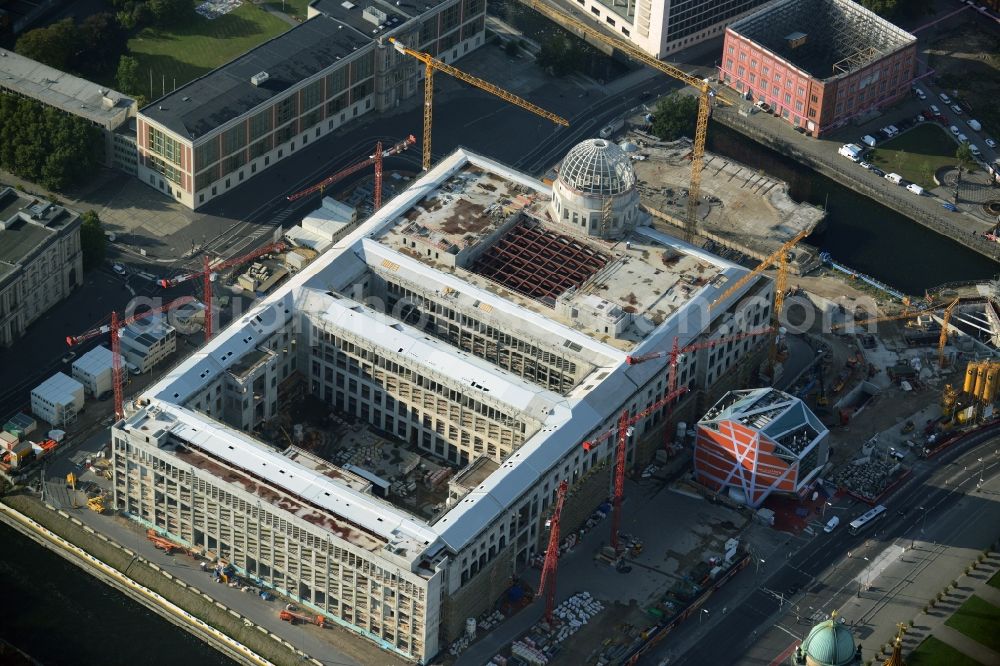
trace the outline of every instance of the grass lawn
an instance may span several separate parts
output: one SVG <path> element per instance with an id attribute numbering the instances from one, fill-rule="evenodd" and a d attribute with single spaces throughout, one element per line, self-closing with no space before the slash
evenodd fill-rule
<path id="1" fill-rule="evenodd" d="M 958 146 L 945 129 L 936 123 L 928 122 L 920 125 L 878 146 L 875 150 L 875 159 L 866 159 L 885 171 L 898 173 L 905 179 L 916 183 L 927 189 L 935 187 L 933 176 L 936 170 L 942 166 L 956 164 L 955 154 Z"/>
<path id="2" fill-rule="evenodd" d="M 1000 589 L 1000 570 L 989 579 L 988 584 L 993 587 Z"/>
<path id="3" fill-rule="evenodd" d="M 932 636 L 928 636 L 906 659 L 907 666 L 939 666 L 944 663 L 950 666 L 983 666 L 978 662 Z"/>
<path id="4" fill-rule="evenodd" d="M 185 26 L 166 31 L 146 28 L 129 41 L 129 48 L 139 62 L 139 75 L 144 87 L 141 93 L 146 94 L 151 72 L 153 81 L 151 99 L 162 96 L 164 79 L 167 93 L 175 86 L 179 87 L 290 28 L 286 22 L 254 5 L 245 3 L 230 13 L 213 20 L 198 16 Z"/>
<path id="5" fill-rule="evenodd" d="M 311 0 L 283 0 L 269 0 L 266 4 L 279 11 L 282 11 L 291 16 L 301 21 L 306 20 L 308 6 Z"/>
<path id="6" fill-rule="evenodd" d="M 995 606 L 973 594 L 944 624 L 964 634 L 970 638 L 995 651 L 1000 651 L 1000 632 L 996 631 L 1000 624 L 1000 607 Z"/>

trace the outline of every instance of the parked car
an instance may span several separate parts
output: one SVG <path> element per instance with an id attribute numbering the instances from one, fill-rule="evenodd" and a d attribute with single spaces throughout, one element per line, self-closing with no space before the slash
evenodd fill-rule
<path id="1" fill-rule="evenodd" d="M 970 153 L 975 157 L 979 157 L 981 156 L 981 152 L 979 148 L 974 144 L 970 144 L 969 147 Z"/>
<path id="2" fill-rule="evenodd" d="M 940 116 L 941 113 L 939 108 L 935 105 L 930 105 L 929 109 L 934 116 Z"/>
<path id="3" fill-rule="evenodd" d="M 949 130 L 953 135 L 957 137 L 960 133 L 960 130 L 954 125 L 949 126 Z"/>
<path id="4" fill-rule="evenodd" d="M 919 196 L 922 196 L 924 192 L 924 188 L 917 184 L 913 183 L 909 183 L 906 187 L 907 190 Z"/>
<path id="5" fill-rule="evenodd" d="M 942 207 L 952 212 L 957 212 L 957 207 L 953 204 L 949 202 L 942 202 Z"/>
<path id="6" fill-rule="evenodd" d="M 862 143 L 871 147 L 875 147 L 877 144 L 877 139 L 871 135 L 866 135 L 861 138 Z"/>
<path id="7" fill-rule="evenodd" d="M 968 119 L 966 122 L 970 128 L 974 131 L 978 132 L 982 130 L 982 127 L 978 120 L 974 119 Z"/>
<path id="8" fill-rule="evenodd" d="M 991 138 L 985 138 L 984 141 L 989 148 L 994 149 L 997 147 L 997 143 Z"/>
<path id="9" fill-rule="evenodd" d="M 125 276 L 126 270 L 122 264 L 118 263 L 114 263 L 112 266 L 112 270 L 119 275 Z"/>
<path id="10" fill-rule="evenodd" d="M 968 137 L 963 133 L 959 133 L 957 136 L 958 140 L 962 143 L 967 143 L 968 141 Z"/>
<path id="11" fill-rule="evenodd" d="M 873 165 L 865 161 L 862 161 L 858 164 L 865 169 L 870 170 L 873 168 Z"/>
<path id="12" fill-rule="evenodd" d="M 946 104 L 950 104 L 951 100 L 949 96 L 943 92 L 939 94 L 939 99 Z"/>
<path id="13" fill-rule="evenodd" d="M 885 172 L 877 167 L 873 166 L 871 170 L 874 174 L 880 177 L 884 177 L 885 176 Z"/>
<path id="14" fill-rule="evenodd" d="M 921 100 L 925 100 L 926 98 L 926 94 L 919 88 L 914 86 L 913 90 L 916 96 Z"/>
<path id="15" fill-rule="evenodd" d="M 827 523 L 824 528 L 824 532 L 830 533 L 839 525 L 840 519 L 838 516 L 833 516 Z"/>
<path id="16" fill-rule="evenodd" d="M 62 363 L 70 363 L 76 358 L 77 354 L 71 351 L 64 355 L 61 359 Z"/>
<path id="17" fill-rule="evenodd" d="M 962 115 L 963 112 L 961 107 L 957 104 L 952 104 L 950 107 L 953 112 L 957 115 Z"/>

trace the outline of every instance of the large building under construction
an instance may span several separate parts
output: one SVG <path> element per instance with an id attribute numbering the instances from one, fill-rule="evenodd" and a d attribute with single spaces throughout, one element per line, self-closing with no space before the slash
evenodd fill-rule
<path id="1" fill-rule="evenodd" d="M 732 24 L 726 29 L 719 79 L 749 99 L 766 103 L 777 115 L 814 136 L 818 136 L 844 125 L 852 119 L 894 104 L 909 93 L 916 71 L 916 38 L 851 0 L 779 0 Z"/>
<path id="2" fill-rule="evenodd" d="M 389 110 L 418 92 L 422 71 L 414 59 L 395 51 L 385 38 L 393 36 L 405 44 L 450 63 L 483 44 L 485 36 L 485 0 L 419 0 L 405 3 L 376 0 L 364 6 L 333 0 L 314 0 L 309 6 L 309 19 L 220 67 L 163 96 L 141 109 L 137 117 L 138 175 L 141 181 L 194 209 L 244 183 L 319 138 L 368 113 Z"/>
<path id="3" fill-rule="evenodd" d="M 626 356 L 755 329 L 769 321 L 772 282 L 756 277 L 710 308 L 747 270 L 652 229 L 634 199 L 635 178 L 627 155 L 613 143 L 593 139 L 572 149 L 555 189 L 484 157 L 460 150 L 449 156 L 147 391 L 132 412 L 112 429 L 115 506 L 137 521 L 232 564 L 240 573 L 405 656 L 425 663 L 462 631 L 465 621 L 491 607 L 514 573 L 542 549 L 544 523 L 560 481 L 571 484 L 564 522 L 572 526 L 574 511 L 589 513 L 608 496 L 613 437 L 587 451 L 580 444 L 614 427 L 621 410 L 642 411 L 668 392 L 664 359 L 629 366 Z M 406 502 L 406 479 L 384 480 L 364 464 L 335 464 L 297 446 L 279 449 L 254 435 L 289 397 L 287 385 L 294 383 L 330 411 L 366 427 L 414 461 L 409 475 L 427 466 L 452 475 L 440 510 Z M 683 356 L 678 382 L 691 387 L 689 405 L 729 389 L 766 346 L 766 338 L 748 337 Z M 642 447 L 667 423 L 665 407 L 635 425 L 626 444 L 630 463 L 647 456 Z"/>

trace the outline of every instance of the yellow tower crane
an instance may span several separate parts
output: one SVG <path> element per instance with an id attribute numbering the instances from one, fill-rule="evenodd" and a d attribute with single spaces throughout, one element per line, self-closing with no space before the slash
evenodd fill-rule
<path id="1" fill-rule="evenodd" d="M 495 85 L 464 72 L 435 58 L 429 54 L 410 49 L 391 36 L 389 40 L 397 51 L 423 62 L 425 66 L 424 96 L 423 150 L 422 167 L 425 171 L 431 168 L 431 149 L 433 90 L 433 77 L 435 70 L 439 70 L 456 78 L 549 120 L 559 125 L 568 126 L 569 122 L 565 119 L 525 100 Z"/>
<path id="2" fill-rule="evenodd" d="M 809 233 L 804 229 L 766 258 L 755 268 L 738 280 L 711 303 L 710 311 L 736 293 L 757 276 L 777 262 L 778 272 L 775 289 L 774 305 L 772 309 L 773 335 L 769 352 L 769 363 L 772 368 L 777 356 L 777 339 L 785 293 L 787 289 L 788 252 Z"/>
<path id="3" fill-rule="evenodd" d="M 955 298 L 945 309 L 942 316 L 941 329 L 938 346 L 939 367 L 942 369 L 945 368 L 945 348 L 948 341 L 948 328 L 953 311 L 961 299 Z"/>
<path id="4" fill-rule="evenodd" d="M 690 180 L 685 223 L 685 239 L 690 242 L 696 234 L 698 205 L 700 200 L 700 191 L 710 105 L 710 99 L 713 95 L 707 80 L 701 79 L 670 64 L 659 60 L 631 44 L 607 33 L 599 28 L 587 24 L 540 0 L 522 0 L 522 3 L 583 38 L 597 40 L 621 52 L 630 58 L 695 88 L 698 92 L 699 101 L 693 148 L 691 156 L 692 168 Z M 720 97 L 718 99 L 727 105 L 732 104 Z"/>

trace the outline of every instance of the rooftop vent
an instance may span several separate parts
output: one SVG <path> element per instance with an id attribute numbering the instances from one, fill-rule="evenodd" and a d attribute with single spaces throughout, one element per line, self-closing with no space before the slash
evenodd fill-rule
<path id="1" fill-rule="evenodd" d="M 255 86 L 260 86 L 269 79 L 269 75 L 265 70 L 254 75 L 250 79 L 251 83 Z"/>
<path id="2" fill-rule="evenodd" d="M 793 32 L 785 37 L 785 40 L 789 48 L 794 49 L 801 47 L 807 42 L 808 37 L 806 33 L 800 32 Z"/>

